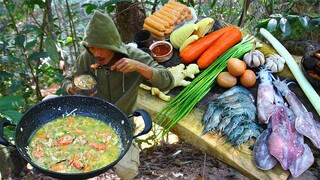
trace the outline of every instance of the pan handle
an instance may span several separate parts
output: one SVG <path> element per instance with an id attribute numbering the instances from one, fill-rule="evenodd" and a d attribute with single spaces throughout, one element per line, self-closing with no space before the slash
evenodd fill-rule
<path id="1" fill-rule="evenodd" d="M 151 130 L 152 126 L 152 120 L 148 112 L 144 110 L 140 109 L 136 110 L 132 113 L 132 114 L 127 117 L 130 118 L 134 116 L 142 116 L 142 117 L 144 121 L 144 126 L 145 124 L 143 131 L 139 133 L 138 134 L 133 136 L 133 139 L 139 136 L 146 134 Z"/>
<path id="2" fill-rule="evenodd" d="M 4 138 L 3 134 L 3 130 L 5 126 L 10 125 L 14 125 L 9 122 L 11 121 L 5 120 L 0 120 L 0 144 L 4 145 L 5 146 L 13 146 L 8 140 Z"/>

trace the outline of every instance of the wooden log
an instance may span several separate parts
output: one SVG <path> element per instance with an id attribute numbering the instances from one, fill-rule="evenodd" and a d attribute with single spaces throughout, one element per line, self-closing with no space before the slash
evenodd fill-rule
<path id="1" fill-rule="evenodd" d="M 199 135 L 203 129 L 200 125 L 200 121 L 204 113 L 204 109 L 196 106 L 187 117 L 179 121 L 179 122 L 170 130 L 180 138 L 186 141 L 209 155 L 214 157 L 228 165 L 233 168 L 247 177 L 251 179 L 265 179 L 263 180 L 272 179 L 288 179 L 289 175 L 290 175 L 289 171 L 284 171 L 279 164 L 271 170 L 265 171 L 259 170 L 255 165 L 253 161 L 252 152 L 249 148 L 250 144 L 246 144 L 242 145 L 240 149 L 233 148 L 229 143 L 225 143 L 219 135 L 215 135 L 207 134 L 201 137 Z M 138 99 L 136 105 L 137 110 L 139 108 L 146 110 L 152 118 L 165 106 L 167 102 L 163 101 L 157 97 L 151 95 L 150 92 L 142 89 L 139 90 Z"/>

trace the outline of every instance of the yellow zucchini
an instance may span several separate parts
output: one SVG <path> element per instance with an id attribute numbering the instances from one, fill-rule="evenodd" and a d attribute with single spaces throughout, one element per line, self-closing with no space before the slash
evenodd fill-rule
<path id="1" fill-rule="evenodd" d="M 194 34 L 195 35 L 191 35 L 185 42 L 184 40 L 184 43 L 180 46 L 179 51 L 180 52 L 189 44 L 199 39 L 198 35 Z"/>
<path id="2" fill-rule="evenodd" d="M 196 33 L 200 39 L 202 37 L 210 31 L 214 23 L 215 22 L 213 18 L 208 17 L 206 18 L 205 18 L 196 23 L 197 24 L 199 28 L 196 31 Z"/>
<path id="3" fill-rule="evenodd" d="M 187 24 L 173 31 L 170 36 L 170 41 L 173 46 L 177 49 L 191 36 L 194 32 L 194 31 L 198 29 L 198 25 L 194 24 Z"/>

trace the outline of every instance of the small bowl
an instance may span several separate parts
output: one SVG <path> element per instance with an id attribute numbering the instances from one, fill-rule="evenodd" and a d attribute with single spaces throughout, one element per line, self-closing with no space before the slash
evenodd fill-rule
<path id="1" fill-rule="evenodd" d="M 320 49 L 316 49 L 318 50 L 313 50 L 305 53 L 302 58 L 301 60 L 300 67 L 304 75 L 309 82 L 315 87 L 320 87 L 320 57 L 316 57 L 315 54 L 316 53 L 320 53 Z M 312 72 L 313 76 L 310 75 Z"/>
<path id="2" fill-rule="evenodd" d="M 137 43 L 138 47 L 138 48 L 142 48 L 144 47 L 148 48 L 152 43 L 152 39 L 151 32 L 147 30 L 140 30 L 137 32 L 136 33 L 134 37 L 134 41 Z"/>
<path id="3" fill-rule="evenodd" d="M 81 73 L 76 75 L 75 75 L 73 79 L 72 84 L 73 88 L 76 90 L 77 94 L 88 95 L 90 95 L 97 91 L 97 82 L 95 76 L 90 73 Z"/>
<path id="4" fill-rule="evenodd" d="M 166 41 L 157 41 L 153 43 L 152 43 L 149 48 L 151 51 L 153 58 L 158 62 L 164 62 L 168 60 L 172 57 L 173 53 L 173 48 L 172 44 Z"/>

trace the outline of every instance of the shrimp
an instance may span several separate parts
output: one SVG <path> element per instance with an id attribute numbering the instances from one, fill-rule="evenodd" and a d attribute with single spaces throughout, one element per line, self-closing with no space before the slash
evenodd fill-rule
<path id="1" fill-rule="evenodd" d="M 243 114 L 241 115 L 233 116 L 230 121 L 230 122 L 225 128 L 222 134 L 220 135 L 223 136 L 227 136 L 225 135 L 229 136 L 231 132 L 247 118 L 247 116 Z"/>
<path id="2" fill-rule="evenodd" d="M 203 131 L 200 136 L 201 136 L 212 130 L 214 130 L 217 125 L 219 124 L 220 120 L 220 118 L 223 112 L 223 108 L 219 107 L 221 108 L 216 108 L 214 111 L 213 115 L 209 118 L 209 120 L 206 125 Z"/>
<path id="3" fill-rule="evenodd" d="M 310 139 L 313 144 L 319 149 L 320 147 L 320 122 L 315 120 L 312 113 L 307 111 L 307 110 L 298 98 L 295 93 L 294 93 L 288 88 L 289 83 L 286 83 L 286 80 L 280 81 L 279 77 L 278 79 L 274 80 L 274 84 L 275 86 L 281 93 L 285 98 L 290 106 L 290 108 L 293 112 L 296 117 L 295 123 L 295 127 L 298 132 L 303 135 Z"/>
<path id="4" fill-rule="evenodd" d="M 234 103 L 243 102 L 253 103 L 255 101 L 252 95 L 250 95 L 252 94 L 247 92 L 245 93 L 236 93 L 229 96 L 227 96 L 224 98 L 219 99 L 214 102 L 217 106 L 224 106 L 229 105 Z"/>
<path id="5" fill-rule="evenodd" d="M 88 142 L 88 145 L 94 149 L 97 150 L 101 151 L 99 150 L 105 150 L 107 147 L 107 145 L 103 144 L 98 144 L 90 142 Z"/>
<path id="6" fill-rule="evenodd" d="M 218 96 L 215 100 L 220 100 L 228 97 L 229 96 L 237 94 L 237 93 L 249 95 L 252 100 L 254 100 L 254 98 L 250 91 L 244 87 L 242 86 L 235 86 L 226 91 L 222 94 Z"/>
<path id="7" fill-rule="evenodd" d="M 238 146 L 246 142 L 253 137 L 257 138 L 261 133 L 259 129 L 260 128 L 246 128 L 242 133 L 242 134 L 237 137 L 233 142 L 234 147 L 235 146 Z"/>
<path id="8" fill-rule="evenodd" d="M 213 114 L 215 109 L 217 108 L 213 103 L 209 103 L 207 109 L 207 110 L 203 116 L 202 119 L 201 124 L 204 125 L 208 122 L 210 118 Z"/>
<path id="9" fill-rule="evenodd" d="M 57 172 L 62 171 L 66 169 L 67 169 L 67 164 L 66 166 L 65 162 L 60 162 L 50 167 L 50 170 L 55 171 Z"/>
<path id="10" fill-rule="evenodd" d="M 247 118 L 253 121 L 255 118 L 256 112 L 256 108 L 252 102 L 251 103 L 245 102 L 237 102 L 239 103 L 232 104 L 228 107 L 225 107 L 223 114 L 224 115 L 219 124 L 215 129 L 217 130 L 215 131 L 223 131 L 226 127 L 231 121 L 231 119 L 235 116 L 240 116 L 243 114 L 244 114 L 248 117 Z"/>
<path id="11" fill-rule="evenodd" d="M 81 162 L 79 157 L 77 156 L 73 156 L 70 162 L 69 161 L 70 165 L 71 165 L 75 167 L 80 170 L 84 168 L 84 164 Z"/>
<path id="12" fill-rule="evenodd" d="M 229 111 L 225 112 L 225 114 L 223 115 L 228 116 L 242 115 L 246 115 L 247 119 L 248 120 L 252 122 L 254 122 L 256 118 L 256 110 L 254 105 L 252 103 L 251 105 L 247 104 L 249 105 L 244 105 L 244 106 L 240 108 L 232 109 Z"/>
<path id="13" fill-rule="evenodd" d="M 271 71 L 266 68 L 261 68 L 259 72 L 258 71 L 258 76 L 260 80 L 260 82 L 258 86 L 257 95 L 257 103 L 258 119 L 259 123 L 263 124 L 267 124 L 275 108 L 274 97 L 275 99 L 275 92 L 272 83 L 272 76 Z"/>
<path id="14" fill-rule="evenodd" d="M 54 144 L 57 146 L 62 146 L 67 145 L 72 143 L 74 139 L 74 137 L 68 134 L 66 135 L 65 135 L 58 139 L 56 143 Z"/>
<path id="15" fill-rule="evenodd" d="M 242 134 L 249 129 L 259 130 L 260 131 L 261 129 L 257 124 L 253 122 L 248 122 L 250 123 L 247 123 L 239 125 L 232 131 L 227 139 L 227 141 L 231 142 L 232 144 L 236 145 L 237 138 L 238 140 Z M 252 132 L 254 136 L 256 133 L 256 132 Z M 241 137 L 244 138 L 245 138 L 245 136 Z M 239 142 L 241 141 L 243 140 L 239 140 Z M 247 133 L 249 132 L 245 132 Z M 248 135 L 250 134 L 246 134 Z"/>
<path id="16" fill-rule="evenodd" d="M 37 144 L 36 148 L 33 152 L 33 156 L 36 158 L 40 158 L 44 156 L 45 154 L 44 148 L 42 144 L 40 143 L 38 144 Z"/>

